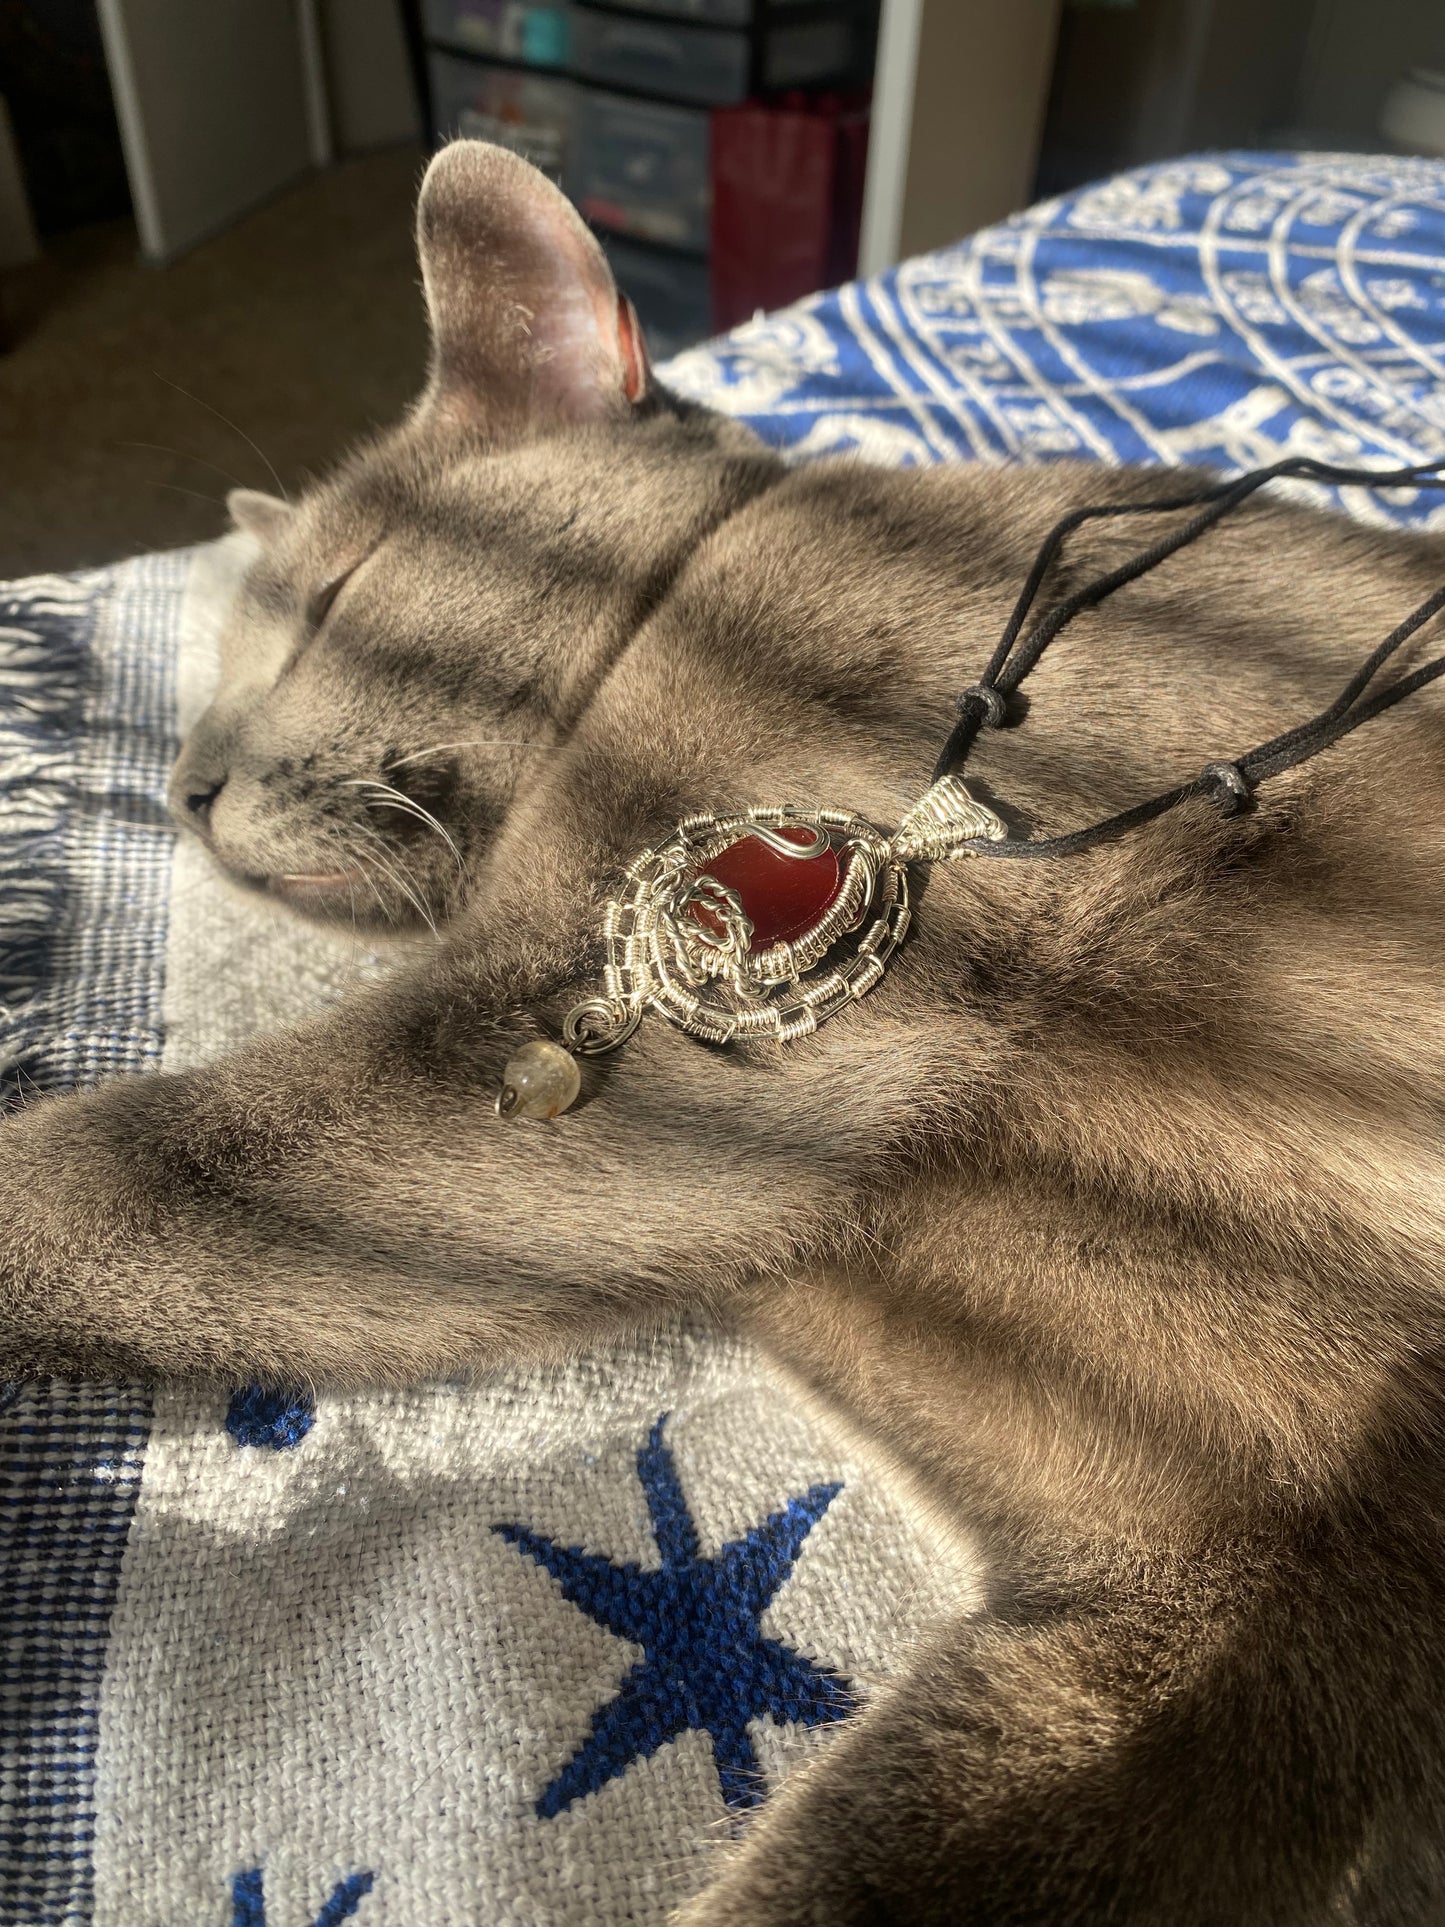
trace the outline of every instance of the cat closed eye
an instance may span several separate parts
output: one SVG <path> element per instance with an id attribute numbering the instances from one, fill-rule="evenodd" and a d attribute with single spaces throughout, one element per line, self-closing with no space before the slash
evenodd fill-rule
<path id="1" fill-rule="evenodd" d="M 311 594 L 306 607 L 306 621 L 308 629 L 313 633 L 321 627 L 341 590 L 360 563 L 351 562 L 324 579 Z"/>

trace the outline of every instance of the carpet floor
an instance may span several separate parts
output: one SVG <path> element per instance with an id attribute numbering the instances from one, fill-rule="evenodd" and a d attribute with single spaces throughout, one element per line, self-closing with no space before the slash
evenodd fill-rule
<path id="1" fill-rule="evenodd" d="M 57 236 L 41 262 L 8 278 L 0 362 L 0 578 L 107 562 L 129 554 L 203 540 L 225 529 L 224 494 L 232 483 L 293 489 L 359 435 L 391 421 L 422 385 L 427 338 L 410 228 L 422 153 L 409 147 L 374 153 L 316 174 L 164 269 L 139 261 L 134 229 L 126 222 Z"/>

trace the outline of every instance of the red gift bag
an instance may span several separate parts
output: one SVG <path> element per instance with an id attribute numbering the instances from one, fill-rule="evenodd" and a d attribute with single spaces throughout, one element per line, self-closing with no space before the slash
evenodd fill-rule
<path id="1" fill-rule="evenodd" d="M 753 103 L 714 111 L 711 123 L 712 214 L 710 251 L 714 326 L 725 330 L 761 309 L 772 309 L 852 275 L 856 262 L 867 137 L 867 106 L 830 96 L 792 96 L 776 104 Z"/>

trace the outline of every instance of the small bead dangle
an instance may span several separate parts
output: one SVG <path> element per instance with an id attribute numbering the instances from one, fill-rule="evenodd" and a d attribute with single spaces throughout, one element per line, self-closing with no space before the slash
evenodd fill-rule
<path id="1" fill-rule="evenodd" d="M 526 1118 L 553 1119 L 572 1106 L 580 1090 L 580 1073 L 575 1057 L 559 1044 L 549 1040 L 537 1040 L 524 1045 L 508 1061 L 504 1070 L 504 1082 L 496 1101 L 497 1115 L 505 1119 Z"/>

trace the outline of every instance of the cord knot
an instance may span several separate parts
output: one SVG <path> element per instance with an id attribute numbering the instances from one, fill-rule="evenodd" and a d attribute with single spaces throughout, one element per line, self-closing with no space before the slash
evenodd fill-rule
<path id="1" fill-rule="evenodd" d="M 1252 789 L 1248 780 L 1237 764 L 1229 761 L 1217 761 L 1209 764 L 1201 771 L 1199 780 L 1226 816 L 1237 814 L 1248 806 L 1252 800 Z"/>
<path id="2" fill-rule="evenodd" d="M 1007 703 L 997 689 L 989 685 L 975 684 L 965 689 L 958 698 L 957 707 L 960 718 L 977 717 L 980 724 L 992 728 L 1002 728 L 1007 720 Z"/>

